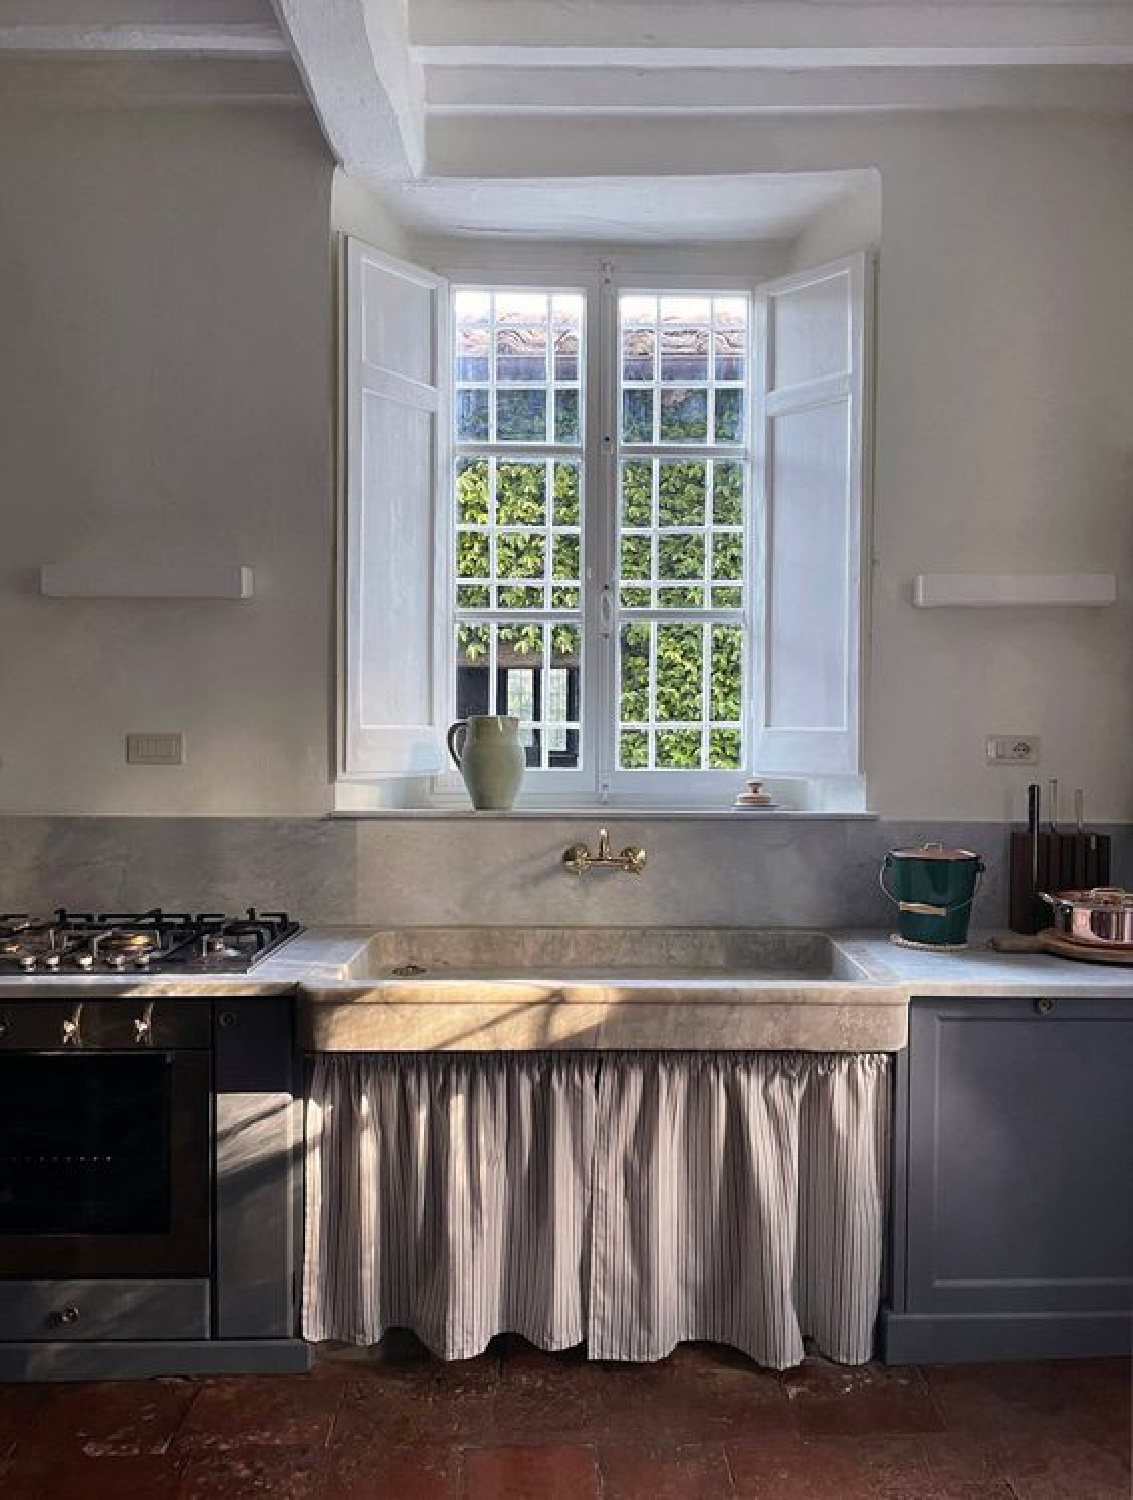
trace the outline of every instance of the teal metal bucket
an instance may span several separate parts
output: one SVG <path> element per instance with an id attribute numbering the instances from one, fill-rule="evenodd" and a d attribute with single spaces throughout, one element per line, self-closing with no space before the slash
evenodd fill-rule
<path id="1" fill-rule="evenodd" d="M 882 891 L 897 908 L 899 936 L 906 941 L 933 946 L 958 946 L 966 943 L 972 906 L 986 868 L 980 856 L 972 851 L 946 848 L 940 844 L 929 843 L 915 848 L 893 850 L 886 855 L 879 876 Z M 886 884 L 886 872 L 891 872 L 893 889 Z"/>

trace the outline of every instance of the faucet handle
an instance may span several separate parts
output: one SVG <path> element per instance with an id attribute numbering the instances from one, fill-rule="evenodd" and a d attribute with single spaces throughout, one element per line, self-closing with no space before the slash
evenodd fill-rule
<path id="1" fill-rule="evenodd" d="M 562 857 L 562 862 L 564 866 L 579 875 L 591 864 L 591 857 L 587 844 L 575 844 L 565 850 Z"/>
<path id="2" fill-rule="evenodd" d="M 646 853 L 644 848 L 640 846 L 627 846 L 622 849 L 620 857 L 629 873 L 641 874 L 646 864 Z"/>
<path id="3" fill-rule="evenodd" d="M 598 838 L 597 849 L 595 858 L 599 861 L 609 860 L 611 853 L 611 848 L 608 829 L 605 827 L 600 827 L 598 833 Z"/>

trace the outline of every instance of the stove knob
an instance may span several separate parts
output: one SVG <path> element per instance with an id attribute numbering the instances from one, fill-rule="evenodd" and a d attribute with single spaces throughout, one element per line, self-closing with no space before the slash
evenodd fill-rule
<path id="1" fill-rule="evenodd" d="M 120 971 L 124 970 L 126 966 L 126 958 L 124 954 L 118 953 L 111 954 L 107 960 L 111 968 Z"/>
<path id="2" fill-rule="evenodd" d="M 20 968 L 25 971 L 33 970 L 36 967 L 37 961 L 35 956 L 31 954 L 24 954 L 19 956 L 18 963 Z"/>
<path id="3" fill-rule="evenodd" d="M 46 955 L 43 961 L 44 967 L 50 970 L 58 970 L 60 966 L 60 954 L 53 952 Z"/>
<path id="4" fill-rule="evenodd" d="M 80 953 L 75 960 L 76 964 L 80 969 L 89 970 L 93 968 L 94 958 L 90 953 Z"/>

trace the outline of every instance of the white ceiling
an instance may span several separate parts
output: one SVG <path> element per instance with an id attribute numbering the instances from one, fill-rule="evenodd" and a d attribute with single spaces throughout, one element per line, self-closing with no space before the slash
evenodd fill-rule
<path id="1" fill-rule="evenodd" d="M 733 123 L 937 111 L 1058 109 L 1133 112 L 1133 0 L 0 0 L 0 98 L 36 96 L 36 59 L 48 57 L 82 63 L 64 74 L 76 89 L 110 79 L 109 96 L 179 97 L 199 79 L 202 97 L 310 98 L 335 155 L 352 174 L 383 186 L 413 225 L 433 233 L 516 233 L 538 213 L 548 235 L 649 241 L 676 217 L 693 238 L 768 237 L 847 188 L 825 172 L 796 181 L 759 175 L 721 178 L 634 176 L 642 129 L 681 127 L 728 142 Z M 563 176 L 546 184 L 548 131 L 557 139 Z M 712 171 L 710 151 L 673 171 Z"/>
<path id="2" fill-rule="evenodd" d="M 538 180 L 499 178 L 489 180 L 439 179 L 403 184 L 387 192 L 395 211 L 417 230 L 439 236 L 467 236 L 546 241 L 590 241 L 621 245 L 672 243 L 676 224 L 683 244 L 793 239 L 815 215 L 874 183 L 871 171 L 833 171 L 807 173 L 648 177 L 603 177 Z"/>

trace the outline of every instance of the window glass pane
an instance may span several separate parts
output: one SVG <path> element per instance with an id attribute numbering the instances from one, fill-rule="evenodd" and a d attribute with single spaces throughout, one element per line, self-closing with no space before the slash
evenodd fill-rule
<path id="1" fill-rule="evenodd" d="M 544 526 L 546 522 L 546 463 L 541 460 L 524 461 L 498 461 L 496 476 L 496 507 L 495 518 L 498 525 Z"/>
<path id="2" fill-rule="evenodd" d="M 623 327 L 622 340 L 622 377 L 624 382 L 652 382 L 655 377 L 656 334 L 652 327 Z"/>
<path id="3" fill-rule="evenodd" d="M 707 464 L 701 461 L 664 461 L 659 464 L 658 487 L 658 519 L 662 526 L 702 526 L 706 518 Z"/>
<path id="4" fill-rule="evenodd" d="M 557 389 L 555 393 L 555 423 L 554 442 L 575 445 L 580 442 L 579 391 L 572 389 Z"/>
<path id="5" fill-rule="evenodd" d="M 578 463 L 564 462 L 557 462 L 553 465 L 554 501 L 554 520 L 556 525 L 578 525 L 580 520 L 580 472 Z"/>
<path id="6" fill-rule="evenodd" d="M 482 460 L 459 460 L 456 467 L 457 522 L 473 524 L 488 524 L 491 519 L 491 491 L 488 461 Z"/>
<path id="7" fill-rule="evenodd" d="M 708 325 L 697 327 L 666 327 L 661 330 L 660 351 L 660 380 L 666 384 L 683 384 L 687 382 L 706 382 L 708 377 L 708 364 L 711 334 Z"/>
<path id="8" fill-rule="evenodd" d="M 743 522 L 743 466 L 736 462 L 716 460 L 713 465 L 712 502 L 712 518 L 715 525 L 737 525 Z"/>
<path id="9" fill-rule="evenodd" d="M 628 462 L 622 464 L 620 472 L 621 506 L 621 523 L 628 527 L 649 527 L 652 523 L 652 485 L 653 465 L 648 462 Z"/>
<path id="10" fill-rule="evenodd" d="M 545 442 L 547 437 L 547 392 L 542 389 L 499 389 L 496 393 L 496 439 L 500 442 Z"/>
<path id="11" fill-rule="evenodd" d="M 491 372 L 491 294 L 472 290 L 462 290 L 454 295 L 454 309 L 456 330 L 455 377 L 458 382 L 488 382 Z"/>
<path id="12" fill-rule="evenodd" d="M 458 389 L 456 399 L 456 416 L 457 436 L 460 441 L 486 441 L 490 438 L 489 421 L 489 394 L 488 390 Z"/>
<path id="13" fill-rule="evenodd" d="M 706 443 L 708 436 L 707 424 L 708 402 L 706 389 L 678 387 L 662 390 L 660 399 L 659 438 L 660 443 Z"/>
<path id="14" fill-rule="evenodd" d="M 457 686 L 456 705 L 457 717 L 487 713 L 508 713 L 518 716 L 528 767 L 543 769 L 578 767 L 580 761 L 581 653 L 581 627 L 507 619 L 478 625 L 459 624 L 456 633 Z"/>
<path id="15" fill-rule="evenodd" d="M 648 443 L 653 441 L 653 396 L 651 390 L 627 389 L 623 391 L 622 412 L 622 441 L 629 443 Z"/>
<path id="16" fill-rule="evenodd" d="M 497 561 L 497 577 L 502 580 L 534 579 L 542 577 L 545 569 L 545 537 L 541 532 L 499 532 L 496 539 Z"/>
<path id="17" fill-rule="evenodd" d="M 496 379 L 498 383 L 543 383 L 547 377 L 548 319 L 548 299 L 544 293 L 497 293 L 495 304 L 495 339 Z"/>
<path id="18" fill-rule="evenodd" d="M 487 579 L 491 576 L 490 543 L 488 533 L 481 531 L 469 531 L 461 529 L 457 533 L 457 577 L 464 579 Z"/>
<path id="19" fill-rule="evenodd" d="M 711 630 L 710 699 L 709 711 L 712 721 L 738 724 L 741 714 L 742 629 L 735 625 L 716 624 Z"/>
<path id="20" fill-rule="evenodd" d="M 699 722 L 702 717 L 703 626 L 694 625 L 659 624 L 656 629 L 656 716 L 658 720 Z"/>
<path id="21" fill-rule="evenodd" d="M 581 294 L 558 294 L 552 300 L 553 376 L 556 382 L 578 382 L 581 378 L 581 360 L 583 301 Z"/>
<path id="22" fill-rule="evenodd" d="M 743 415 L 743 392 L 737 388 L 716 389 L 715 396 L 715 441 L 720 444 L 739 443 L 742 437 Z"/>

